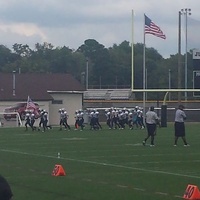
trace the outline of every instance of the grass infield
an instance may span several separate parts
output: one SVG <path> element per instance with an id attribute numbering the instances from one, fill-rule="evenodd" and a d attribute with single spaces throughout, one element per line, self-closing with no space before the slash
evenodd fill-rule
<path id="1" fill-rule="evenodd" d="M 158 128 L 155 143 L 155 147 L 149 147 L 149 140 L 146 146 L 141 145 L 146 134 L 146 130 L 128 130 L 110 130 L 105 126 L 100 131 L 92 131 L 87 127 L 82 131 L 59 131 L 58 126 L 44 133 L 40 132 L 24 131 L 24 128 L 0 128 L 0 172 L 9 182 L 13 191 L 15 200 L 103 200 L 177 200 L 182 198 L 188 184 L 196 185 L 200 188 L 200 147 L 199 143 L 200 139 L 200 124 L 186 124 L 186 136 L 190 147 L 184 147 L 181 139 L 179 139 L 177 148 L 173 146 L 174 138 L 173 124 L 168 124 L 168 128 Z M 51 174 L 56 164 L 62 165 L 66 173 L 66 176 L 52 176 Z M 56 157 L 60 151 L 60 158 Z"/>

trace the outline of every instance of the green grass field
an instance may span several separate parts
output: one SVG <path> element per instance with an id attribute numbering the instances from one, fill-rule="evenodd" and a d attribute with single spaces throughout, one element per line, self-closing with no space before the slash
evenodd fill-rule
<path id="1" fill-rule="evenodd" d="M 110 130 L 105 126 L 103 130 L 99 131 L 91 131 L 87 128 L 83 131 L 59 131 L 57 127 L 45 133 L 28 131 L 26 133 L 23 128 L 0 128 L 0 172 L 9 182 L 13 191 L 15 200 L 121 200 L 173 200 L 181 199 L 188 184 L 196 185 L 200 187 L 200 147 L 199 143 L 200 139 L 200 124 L 186 124 L 187 140 L 191 147 L 184 147 L 182 140 L 179 140 L 177 148 L 173 146 L 174 135 L 173 134 L 173 125 L 169 124 L 167 128 L 158 128 L 157 135 L 155 141 L 155 147 L 143 146 L 141 142 L 146 135 L 146 130 Z M 61 164 L 66 172 L 66 176 L 52 176 L 51 174 L 56 164 Z M 60 152 L 62 158 L 57 158 L 57 152 Z"/>

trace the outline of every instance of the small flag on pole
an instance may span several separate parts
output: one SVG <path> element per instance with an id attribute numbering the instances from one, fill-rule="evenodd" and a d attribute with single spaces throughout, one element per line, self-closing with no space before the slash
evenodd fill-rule
<path id="1" fill-rule="evenodd" d="M 159 27 L 149 18 L 145 15 L 145 34 L 150 34 L 154 35 L 163 39 L 166 39 L 166 36 L 165 35 L 160 28 L 161 27 Z"/>

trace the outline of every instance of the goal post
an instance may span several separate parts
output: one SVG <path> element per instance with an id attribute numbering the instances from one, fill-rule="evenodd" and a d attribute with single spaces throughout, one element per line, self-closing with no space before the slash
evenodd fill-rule
<path id="1" fill-rule="evenodd" d="M 146 104 L 145 106 L 146 102 L 146 93 L 152 93 L 150 92 L 156 93 L 154 92 L 160 93 L 158 92 L 163 92 L 165 93 L 162 106 L 161 107 L 161 126 L 163 127 L 167 127 L 167 107 L 166 103 L 167 95 L 171 92 L 176 92 L 180 94 L 180 92 L 191 92 L 195 93 L 196 92 L 200 92 L 200 89 L 169 89 L 171 88 L 165 89 L 133 89 L 133 87 L 131 91 L 134 93 L 138 92 L 143 93 L 143 110 L 145 114 L 146 111 L 145 110 Z M 181 102 L 180 95 L 178 98 L 178 102 L 180 103 Z"/>
<path id="2" fill-rule="evenodd" d="M 200 92 L 200 89 L 132 89 L 132 92 Z"/>
<path id="3" fill-rule="evenodd" d="M 0 127 L 18 127 L 22 126 L 22 121 L 18 112 L 0 112 Z"/>

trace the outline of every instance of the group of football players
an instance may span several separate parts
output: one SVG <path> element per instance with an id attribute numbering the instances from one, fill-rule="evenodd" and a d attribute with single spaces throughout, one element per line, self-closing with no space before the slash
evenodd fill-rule
<path id="1" fill-rule="evenodd" d="M 110 107 L 112 108 L 105 109 L 105 117 L 106 123 L 110 130 L 111 129 L 125 129 L 127 125 L 129 129 L 137 128 L 144 129 L 145 127 L 144 123 L 143 122 L 143 112 L 141 107 L 137 106 L 135 106 L 135 107 L 131 109 L 123 108 L 116 108 Z M 51 127 L 48 123 L 48 112 L 44 110 L 39 110 L 39 114 L 37 118 L 41 119 L 40 120 L 38 129 L 34 125 L 36 117 L 34 113 L 27 112 L 26 114 L 25 121 L 25 127 L 27 131 L 29 125 L 33 131 L 36 130 L 40 131 L 41 128 L 44 133 L 47 129 L 51 129 Z M 101 130 L 102 126 L 99 122 L 99 117 L 100 113 L 99 113 L 98 109 L 88 109 L 86 112 L 88 116 L 90 128 L 90 130 Z M 69 124 L 68 125 L 68 120 L 69 116 L 65 108 L 62 108 L 58 111 L 60 119 L 59 124 L 59 130 L 69 130 L 70 132 L 71 128 Z M 84 121 L 84 111 L 81 109 L 75 111 L 75 115 L 74 117 L 75 119 L 74 130 L 76 130 L 80 129 L 81 131 L 85 128 Z"/>
<path id="2" fill-rule="evenodd" d="M 137 106 L 136 106 L 132 109 L 122 108 L 115 108 L 111 107 L 110 109 L 106 109 L 105 111 L 106 119 L 106 123 L 110 130 L 111 129 L 125 129 L 126 125 L 130 128 L 128 129 L 133 129 L 134 127 L 142 129 L 146 128 L 143 122 L 143 112 L 141 107 Z"/>
<path id="3" fill-rule="evenodd" d="M 78 109 L 80 110 L 76 110 L 75 113 L 75 130 L 78 130 L 80 127 L 80 131 L 82 131 L 85 126 L 84 123 L 84 113 L 82 109 Z"/>
<path id="4" fill-rule="evenodd" d="M 65 131 L 66 130 L 71 130 L 71 128 L 68 123 L 68 120 L 69 116 L 66 110 L 67 109 L 61 108 L 63 109 L 59 109 L 60 120 L 59 124 L 60 128 L 59 130 L 62 130 L 64 126 Z"/>
<path id="5" fill-rule="evenodd" d="M 131 129 L 136 128 L 144 129 L 145 127 L 144 123 L 143 122 L 143 112 L 141 107 L 137 106 L 135 106 L 135 107 L 131 109 L 123 108 L 116 108 L 110 107 L 112 108 L 105 109 L 105 113 L 106 123 L 110 130 L 111 129 L 125 129 L 126 125 L 127 126 Z M 92 130 L 101 130 L 102 128 L 101 124 L 99 122 L 99 113 L 98 109 L 89 109 L 88 112 L 90 128 Z"/>
<path id="6" fill-rule="evenodd" d="M 39 110 L 37 114 L 36 114 L 33 112 L 29 110 L 30 111 L 26 111 L 25 118 L 25 130 L 27 131 L 29 126 L 30 128 L 31 126 L 32 131 L 38 130 L 39 132 L 42 128 L 42 132 L 44 132 L 49 129 L 53 129 L 52 128 L 49 124 L 48 126 L 48 113 L 47 111 L 42 109 L 43 110 Z M 40 119 L 38 128 L 33 124 L 35 124 L 35 120 L 39 118 Z"/>
<path id="7" fill-rule="evenodd" d="M 100 123 L 99 122 L 99 114 L 98 110 L 94 109 L 90 109 L 92 110 L 88 110 L 89 122 L 90 126 L 90 130 L 97 130 L 102 129 L 102 127 Z"/>

